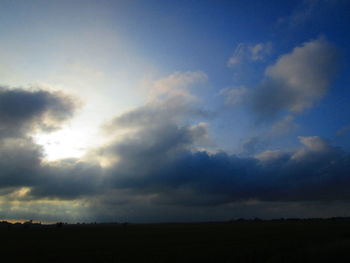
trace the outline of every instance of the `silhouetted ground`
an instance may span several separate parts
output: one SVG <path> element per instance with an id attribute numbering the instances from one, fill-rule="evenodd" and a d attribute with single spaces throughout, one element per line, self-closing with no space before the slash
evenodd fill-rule
<path id="1" fill-rule="evenodd" d="M 20 225 L 0 224 L 1 256 L 2 262 L 154 262 L 289 262 L 350 262 L 350 219 L 343 219 L 323 220 L 315 219 L 313 220 L 235 221 L 226 223 L 163 224 L 125 224 L 55 225 L 47 226 L 34 224 Z"/>

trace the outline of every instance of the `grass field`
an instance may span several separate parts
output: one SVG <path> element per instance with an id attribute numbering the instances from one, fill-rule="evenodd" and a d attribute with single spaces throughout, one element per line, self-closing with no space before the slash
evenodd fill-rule
<path id="1" fill-rule="evenodd" d="M 251 221 L 223 223 L 164 224 L 130 224 L 64 225 L 60 227 L 53 225 L 49 226 L 21 225 L 2 226 L 0 229 L 2 262 L 350 262 L 350 219 L 339 219 L 337 220 L 294 220 L 272 221 Z"/>

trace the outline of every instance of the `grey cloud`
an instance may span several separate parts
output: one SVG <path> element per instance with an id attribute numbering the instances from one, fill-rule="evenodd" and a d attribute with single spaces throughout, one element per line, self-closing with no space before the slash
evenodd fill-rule
<path id="1" fill-rule="evenodd" d="M 105 125 L 107 132 L 113 132 L 114 129 L 118 128 L 127 128 L 157 125 L 159 124 L 170 123 L 187 120 L 187 118 L 192 117 L 206 118 L 211 117 L 211 113 L 204 111 L 189 105 L 187 101 L 183 100 L 183 96 L 175 96 L 163 101 L 151 102 L 143 106 L 142 106 L 118 116 Z"/>
<path id="2" fill-rule="evenodd" d="M 2 188 L 27 186 L 31 188 L 28 198 L 38 199 L 43 198 L 66 200 L 85 198 L 91 199 L 107 198 L 104 193 L 116 191 L 125 192 L 124 200 L 136 201 L 133 196 L 146 197 L 155 205 L 205 206 L 222 205 L 246 200 L 275 201 L 291 202 L 295 201 L 348 200 L 350 196 L 347 190 L 350 183 L 348 176 L 350 169 L 350 155 L 319 137 L 299 137 L 303 147 L 296 151 L 289 152 L 275 151 L 267 151 L 252 157 L 247 157 L 232 155 L 222 152 L 214 153 L 198 150 L 201 140 L 207 136 L 207 127 L 203 124 L 178 124 L 172 117 L 183 113 L 178 111 L 163 115 L 163 111 L 149 111 L 146 106 L 133 110 L 137 115 L 126 113 L 114 120 L 115 128 L 137 127 L 126 135 L 101 148 L 96 152 L 107 158 L 117 159 L 104 169 L 100 165 L 72 159 L 53 163 L 41 163 L 41 149 L 32 142 L 21 138 L 7 138 L 2 140 L 3 145 L 1 153 L 3 157 L 1 162 L 2 170 Z M 21 143 L 14 141 L 10 144 L 10 140 L 25 140 Z M 145 123 L 144 118 L 151 120 Z"/>
<path id="3" fill-rule="evenodd" d="M 38 171 L 39 170 L 42 156 L 42 149 L 37 145 L 29 138 L 8 138 L 0 140 L 0 187 L 17 186 L 31 185 L 38 181 Z"/>
<path id="4" fill-rule="evenodd" d="M 113 143 L 95 151 L 104 158 L 117 158 L 118 176 L 139 174 L 141 170 L 146 170 L 158 164 L 161 152 L 165 159 L 171 156 L 175 156 L 178 152 L 190 150 L 195 140 L 206 139 L 206 125 L 202 123 L 180 127 L 174 124 L 185 116 L 200 116 L 205 114 L 198 110 L 192 108 L 177 96 L 173 96 L 165 101 L 150 103 L 115 118 L 105 127 L 109 135 L 113 138 L 114 134 L 113 130 L 127 129 L 132 128 L 122 140 Z M 91 197 L 98 194 L 109 188 L 110 181 L 116 180 L 104 175 L 108 169 L 103 170 L 93 157 L 88 162 L 75 159 L 70 159 L 54 162 L 42 162 L 42 149 L 32 141 L 30 137 L 18 134 L 15 138 L 7 138 L 0 140 L 3 144 L 8 143 L 8 148 L 3 147 L 4 168 L 8 166 L 7 170 L 3 169 L 1 187 L 31 187 L 28 198 L 38 199 L 42 198 L 70 200 L 85 197 Z M 34 113 L 30 114 L 26 120 L 23 116 L 23 122 L 30 122 L 29 128 L 40 124 L 41 116 L 46 114 L 39 111 L 38 118 Z M 50 110 L 52 105 L 46 105 Z M 19 120 L 17 126 L 22 126 Z M 10 140 L 14 141 L 11 145 Z"/>
<path id="5" fill-rule="evenodd" d="M 1 148 L 0 151 L 0 189 L 13 188 L 13 192 L 22 187 L 28 187 L 31 188 L 25 198 L 34 199 L 46 198 L 55 199 L 64 199 L 62 200 L 76 199 L 81 196 L 94 195 L 103 189 L 101 180 L 103 172 L 98 164 L 88 163 L 73 159 L 67 159 L 55 162 L 46 163 L 42 161 L 43 155 L 41 147 L 37 145 L 29 138 L 13 138 L 0 141 Z"/>
<path id="6" fill-rule="evenodd" d="M 213 153 L 198 150 L 196 146 L 203 137 L 207 136 L 206 125 L 179 125 L 171 116 L 164 116 L 162 111 L 149 112 L 143 108 L 139 108 L 134 111 L 139 113 L 140 118 L 132 118 L 132 126 L 138 129 L 100 149 L 100 152 L 108 158 L 116 157 L 117 161 L 105 169 L 105 184 L 108 188 L 123 191 L 127 191 L 129 196 L 143 196 L 152 203 L 162 205 L 203 206 L 221 205 L 249 200 L 258 200 L 266 202 L 294 202 L 336 200 L 348 200 L 350 196 L 346 189 L 350 183 L 348 176 L 350 169 L 350 154 L 345 152 L 341 149 L 333 146 L 327 141 L 319 137 L 299 137 L 302 147 L 295 151 L 268 150 L 253 157 L 232 155 L 223 152 Z M 115 128 L 130 127 L 128 112 L 116 119 L 118 124 Z M 248 148 L 255 147 L 260 141 L 254 139 L 246 143 Z M 144 118 L 148 119 L 152 117 L 152 121 L 145 122 Z"/>
<path id="7" fill-rule="evenodd" d="M 103 181 L 102 183 L 103 174 L 100 165 L 83 162 L 75 159 L 67 159 L 47 164 L 41 166 L 39 172 L 39 180 L 32 188 L 30 192 L 31 197 L 36 198 L 54 198 L 64 200 L 76 199 L 82 196 L 92 196 L 97 194 L 103 190 Z"/>
<path id="8" fill-rule="evenodd" d="M 242 149 L 241 154 L 250 156 L 253 155 L 262 149 L 264 146 L 260 138 L 256 137 L 251 137 L 246 139 L 245 139 L 242 144 Z"/>
<path id="9" fill-rule="evenodd" d="M 270 135 L 274 137 L 276 136 L 283 135 L 295 130 L 299 127 L 299 125 L 295 123 L 294 119 L 295 119 L 293 115 L 286 115 L 284 118 L 274 123 L 271 128 Z"/>
<path id="10" fill-rule="evenodd" d="M 45 197 L 66 199 L 96 196 L 98 201 L 100 195 L 105 201 L 109 198 L 104 194 L 112 191 L 125 192 L 120 197 L 126 202 L 135 203 L 142 196 L 155 205 L 206 206 L 221 205 L 249 200 L 258 200 L 267 202 L 294 202 L 336 200 L 349 200 L 350 196 L 347 189 L 350 184 L 348 176 L 350 169 L 350 155 L 339 148 L 333 146 L 327 141 L 319 137 L 299 137 L 303 147 L 295 151 L 266 151 L 253 157 L 243 157 L 228 154 L 224 152 L 212 153 L 197 150 L 195 145 L 207 133 L 205 125 L 189 125 L 179 126 L 174 123 L 145 124 L 141 121 L 143 126 L 120 140 L 115 141 L 99 150 L 106 157 L 117 157 L 118 161 L 103 169 L 97 165 L 90 165 L 74 161 L 63 163 L 57 163 L 56 167 L 41 167 L 41 171 L 46 177 L 41 177 L 41 182 L 33 187 L 31 194 L 37 197 Z"/>
<path id="11" fill-rule="evenodd" d="M 186 123 L 178 120 L 194 113 L 190 110 L 183 110 L 183 105 L 177 101 L 168 112 L 165 104 L 149 104 L 126 113 L 114 119 L 107 129 L 111 136 L 116 136 L 110 143 L 96 150 L 95 154 L 100 157 L 112 160 L 107 167 L 101 167 L 98 163 L 86 162 L 73 159 L 50 163 L 42 162 L 41 149 L 25 136 L 13 138 L 5 137 L 0 140 L 3 146 L 0 151 L 1 182 L 2 194 L 9 196 L 7 189 L 30 188 L 27 198 L 33 200 L 51 199 L 60 200 L 83 200 L 90 205 L 86 208 L 94 212 L 116 214 L 110 210 L 113 206 L 124 210 L 124 215 L 133 214 L 129 210 L 144 204 L 152 211 L 170 211 L 172 206 L 181 211 L 187 211 L 187 207 L 204 207 L 209 211 L 209 207 L 222 207 L 251 201 L 262 202 L 318 202 L 342 200 L 350 200 L 348 189 L 350 185 L 350 154 L 332 145 L 327 141 L 319 137 L 299 137 L 302 147 L 297 150 L 288 152 L 284 151 L 270 150 L 251 157 L 233 155 L 223 152 L 211 153 L 200 149 L 202 140 L 207 137 L 207 126 L 202 123 Z M 119 137 L 112 130 L 131 129 L 126 135 Z M 41 120 L 36 118 L 29 114 L 29 120 Z"/>
<path id="12" fill-rule="evenodd" d="M 284 55 L 279 58 L 275 64 L 267 68 L 265 73 L 266 78 L 254 93 L 251 98 L 254 110 L 258 116 L 265 118 L 272 117 L 284 111 L 293 113 L 297 113 L 301 112 L 312 105 L 325 95 L 331 83 L 338 71 L 338 56 L 335 48 L 323 38 L 321 38 L 305 43 L 301 46 L 296 48 L 289 54 Z"/>
<path id="13" fill-rule="evenodd" d="M 15 137 L 30 133 L 34 129 L 51 130 L 57 128 L 64 121 L 71 117 L 74 111 L 75 103 L 73 99 L 60 93 L 55 93 L 42 90 L 26 90 L 18 88 L 13 89 L 0 87 L 0 119 L 1 123 L 0 136 L 4 136 Z"/>
<path id="14" fill-rule="evenodd" d="M 75 170 L 67 169 L 61 165 L 58 170 L 60 170 L 61 176 L 49 176 L 53 173 L 42 160 L 44 156 L 42 148 L 33 141 L 32 134 L 38 130 L 45 131 L 56 129 L 74 113 L 76 103 L 73 99 L 61 93 L 45 91 L 46 90 L 26 90 L 17 88 L 13 89 L 7 88 L 0 88 L 0 158 L 0 188 L 23 187 L 30 187 L 34 188 L 42 185 L 53 184 L 58 187 L 58 183 L 69 175 L 74 174 L 80 174 Z M 61 190 L 71 187 L 78 175 L 72 177 Z M 84 183 L 84 178 L 80 180 Z"/>
<path id="15" fill-rule="evenodd" d="M 206 136 L 206 126 L 199 125 L 179 127 L 174 124 L 159 125 L 153 128 L 151 123 L 150 127 L 145 128 L 125 138 L 121 141 L 116 142 L 103 149 L 103 153 L 107 155 L 118 155 L 118 161 L 116 166 L 112 168 L 111 174 L 116 174 L 110 178 L 119 184 L 123 184 L 122 180 L 118 180 L 124 177 L 126 184 L 129 179 L 138 181 L 142 181 L 143 177 L 158 167 L 162 169 L 162 166 L 170 162 L 179 155 L 183 153 L 191 150 L 196 142 Z M 164 181 L 168 179 L 163 176 Z"/>
<path id="16" fill-rule="evenodd" d="M 220 92 L 221 95 L 225 96 L 225 105 L 229 106 L 233 106 L 241 104 L 245 101 L 245 99 L 249 93 L 248 94 L 249 90 L 243 86 L 238 86 L 240 87 L 222 89 Z"/>
<path id="17" fill-rule="evenodd" d="M 204 151 L 190 151 L 183 147 L 178 151 L 171 152 L 163 147 L 145 144 L 143 149 L 139 147 L 134 147 L 131 142 L 124 142 L 122 154 L 128 147 L 142 149 L 138 151 L 129 151 L 126 158 L 122 157 L 121 163 L 110 170 L 110 176 L 116 188 L 128 189 L 132 192 L 153 195 L 152 201 L 159 204 L 206 205 L 217 205 L 246 200 L 277 201 L 308 201 L 331 200 L 348 200 L 350 196 L 347 189 L 350 183 L 348 176 L 350 169 L 350 155 L 331 145 L 320 137 L 300 137 L 300 141 L 305 146 L 294 152 L 285 152 L 271 151 L 260 154 L 256 158 L 242 157 L 220 153 L 210 154 Z M 172 133 L 163 132 L 163 136 L 159 143 L 166 146 L 174 138 Z M 174 145 L 191 144 L 193 140 L 175 141 Z M 183 134 L 180 128 L 176 133 Z"/>
<path id="18" fill-rule="evenodd" d="M 0 175 L 1 181 L 0 188 L 5 189 L 9 189 L 12 193 L 23 187 L 27 187 L 28 191 L 21 199 L 26 200 L 55 199 L 58 200 L 74 200 L 86 196 L 92 197 L 100 193 L 104 190 L 103 180 L 103 172 L 98 164 L 92 164 L 72 159 L 68 159 L 53 163 L 42 163 L 35 155 L 33 158 L 35 162 L 30 163 L 28 159 L 28 152 L 23 152 L 24 157 L 16 155 L 16 159 L 6 164 L 0 162 L 0 167 L 3 169 Z M 23 159 L 28 162 L 23 164 Z M 0 195 L 6 195 L 8 192 Z M 18 150 L 23 150 L 19 148 Z"/>
<path id="19" fill-rule="evenodd" d="M 224 89 L 220 92 L 225 98 L 225 104 L 228 106 L 244 106 L 251 110 L 259 121 L 271 120 L 282 117 L 286 114 L 290 114 L 285 119 L 284 123 L 286 124 L 289 117 L 289 124 L 292 124 L 293 116 L 300 113 L 309 108 L 322 99 L 330 88 L 333 81 L 340 69 L 339 56 L 337 49 L 323 37 L 306 42 L 301 45 L 296 47 L 289 53 L 280 56 L 275 63 L 267 67 L 262 80 L 255 89 L 243 87 L 239 87 L 230 89 Z M 280 129 L 283 122 L 281 119 L 279 127 L 274 128 Z"/>

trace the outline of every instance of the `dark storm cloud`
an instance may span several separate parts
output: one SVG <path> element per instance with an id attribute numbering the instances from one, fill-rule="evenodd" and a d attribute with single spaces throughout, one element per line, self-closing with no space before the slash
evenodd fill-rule
<path id="1" fill-rule="evenodd" d="M 37 145 L 33 142 L 31 138 L 12 138 L 0 139 L 0 187 L 31 185 L 37 182 L 38 178 L 38 170 L 40 169 L 40 165 L 42 156 L 42 149 Z"/>
<path id="2" fill-rule="evenodd" d="M 35 198 L 54 198 L 66 200 L 72 199 L 76 199 L 82 196 L 94 195 L 95 194 L 102 190 L 102 173 L 100 165 L 83 162 L 73 159 L 66 159 L 57 162 L 44 165 L 40 168 L 39 175 L 40 180 L 37 184 L 33 185 L 30 195 Z"/>
<path id="3" fill-rule="evenodd" d="M 66 177 L 77 172 L 78 168 L 74 170 L 68 169 L 64 166 L 56 167 L 64 176 L 60 177 L 55 175 L 51 176 L 53 168 L 48 169 L 42 162 L 43 156 L 43 149 L 33 141 L 32 133 L 38 130 L 45 131 L 56 129 L 74 113 L 75 101 L 61 93 L 45 91 L 46 90 L 28 90 L 20 89 L 0 88 L 0 188 L 13 187 L 20 187 L 24 186 L 35 187 L 44 185 L 48 187 L 55 183 L 56 189 Z M 68 188 L 75 184 L 73 176 L 62 189 L 63 193 Z"/>
<path id="4" fill-rule="evenodd" d="M 76 199 L 82 197 L 89 197 L 110 188 L 108 183 L 115 180 L 104 176 L 105 172 L 95 160 L 87 162 L 76 159 L 68 159 L 55 162 L 42 162 L 43 156 L 41 147 L 35 144 L 29 135 L 37 128 L 47 128 L 46 124 L 48 120 L 55 124 L 71 115 L 74 103 L 68 98 L 61 94 L 38 91 L 33 92 L 16 89 L 16 90 L 3 90 L 3 98 L 2 113 L 6 121 L 3 127 L 9 132 L 0 139 L 0 143 L 8 147 L 3 147 L 1 154 L 4 161 L 0 164 L 2 169 L 0 187 L 30 187 L 28 198 L 39 199 L 43 198 L 56 199 Z M 123 155 L 122 159 L 127 159 L 130 155 L 138 167 L 134 167 L 131 163 L 121 162 L 117 164 L 120 169 L 125 163 L 122 174 L 136 174 L 138 169 L 156 165 L 156 160 L 151 158 L 153 154 L 157 157 L 158 152 L 167 152 L 176 155 L 176 151 L 181 151 L 188 145 L 192 145 L 192 137 L 199 137 L 205 133 L 205 124 L 200 124 L 177 129 L 175 122 L 179 120 L 184 116 L 200 116 L 205 114 L 190 107 L 187 103 L 183 101 L 182 96 L 173 96 L 164 102 L 158 101 L 136 109 L 114 119 L 106 126 L 109 134 L 113 134 L 113 129 L 130 128 L 136 128 L 141 137 L 139 141 L 131 135 L 132 139 L 124 138 L 125 143 L 112 144 L 100 150 L 108 157 L 114 157 L 119 151 Z M 15 107 L 21 102 L 22 101 L 27 105 L 19 109 Z M 150 148 L 144 144 L 147 140 L 153 146 Z M 138 151 L 140 158 L 136 159 Z"/>
<path id="5" fill-rule="evenodd" d="M 115 129 L 122 128 L 122 121 L 127 123 L 123 127 L 133 126 L 138 127 L 136 131 L 130 132 L 120 140 L 114 142 L 100 150 L 106 158 L 117 156 L 118 160 L 117 164 L 111 167 L 112 172 L 109 173 L 117 176 L 110 176 L 110 180 L 118 182 L 120 178 L 134 178 L 135 176 L 141 180 L 144 174 L 164 165 L 183 153 L 190 151 L 196 142 L 206 139 L 207 135 L 206 124 L 202 123 L 191 125 L 178 126 L 173 120 L 173 118 L 183 116 L 182 107 L 175 107 L 169 116 L 169 112 L 159 111 L 152 111 L 138 112 L 143 118 L 137 119 L 133 116 L 130 120 L 128 112 L 113 121 L 118 124 Z M 144 118 L 153 120 L 149 122 L 144 122 Z M 165 181 L 168 178 L 164 177 Z M 131 125 L 129 121 L 132 121 Z"/>
<path id="6" fill-rule="evenodd" d="M 319 137 L 299 137 L 302 146 L 298 150 L 287 152 L 274 150 L 266 151 L 254 156 L 244 157 L 221 152 L 212 153 L 200 149 L 200 144 L 207 139 L 207 124 L 203 123 L 188 124 L 177 121 L 185 116 L 191 116 L 192 111 L 184 110 L 184 105 L 178 100 L 169 111 L 165 111 L 165 104 L 154 104 L 138 108 L 113 119 L 106 129 L 113 136 L 115 130 L 131 129 L 119 138 L 117 131 L 114 140 L 93 152 L 96 158 L 104 158 L 110 161 L 109 166 L 103 168 L 97 163 L 71 159 L 48 163 L 42 162 L 41 149 L 27 136 L 3 137 L 0 141 L 2 147 L 0 151 L 1 188 L 31 187 L 27 198 L 69 200 L 77 199 L 92 200 L 93 205 L 103 201 L 107 210 L 112 207 L 106 203 L 122 205 L 130 203 L 131 207 L 140 204 L 140 200 L 149 200 L 151 205 L 188 207 L 195 206 L 214 206 L 254 200 L 277 202 L 290 202 L 350 200 L 348 189 L 350 185 L 350 154 L 332 145 L 327 141 Z M 25 122 L 34 123 L 30 127 L 40 126 L 41 115 L 46 114 L 38 110 L 39 117 L 35 117 L 34 113 L 28 114 L 27 118 L 21 117 Z"/>
<path id="7" fill-rule="evenodd" d="M 117 157 L 117 162 L 105 169 L 105 188 L 127 191 L 129 196 L 148 196 L 154 204 L 191 206 L 202 205 L 206 206 L 227 204 L 246 200 L 279 201 L 286 202 L 297 201 L 348 200 L 350 196 L 346 188 L 350 185 L 348 175 L 350 171 L 350 155 L 339 148 L 333 146 L 325 140 L 319 137 L 300 137 L 300 141 L 303 146 L 298 150 L 292 152 L 274 151 L 266 151 L 254 156 L 246 157 L 231 155 L 224 152 L 212 153 L 201 151 L 196 147 L 202 139 L 207 137 L 207 128 L 205 124 L 189 125 L 178 125 L 175 119 L 188 113 L 179 104 L 170 111 L 163 111 L 161 106 L 158 111 L 154 104 L 151 112 L 148 107 L 141 107 L 113 119 L 113 125 L 108 127 L 108 132 L 112 133 L 114 129 L 133 128 L 127 135 L 100 149 L 100 153 L 107 158 Z"/>
<path id="8" fill-rule="evenodd" d="M 67 159 L 51 163 L 42 162 L 42 153 L 40 148 L 32 142 L 25 141 L 19 142 L 18 140 L 10 148 L 2 148 L 0 152 L 1 159 L 0 162 L 0 188 L 11 188 L 15 191 L 18 187 L 30 187 L 27 198 L 30 199 L 39 199 L 43 198 L 67 200 L 76 199 L 82 196 L 94 195 L 104 189 L 101 180 L 103 172 L 98 164 L 82 162 L 76 159 Z"/>
<path id="9" fill-rule="evenodd" d="M 16 159 L 6 165 L 3 163 L 0 164 L 3 169 L 0 175 L 1 182 L 0 184 L 0 188 L 17 190 L 21 187 L 30 187 L 30 190 L 24 199 L 30 200 L 43 199 L 73 200 L 82 197 L 91 197 L 101 192 L 104 188 L 102 177 L 103 173 L 100 166 L 82 162 L 72 159 L 68 159 L 57 162 L 48 164 L 43 163 L 39 163 L 37 159 L 31 163 L 16 163 L 21 161 L 20 156 L 16 156 Z M 9 193 L 4 192 L 4 196 Z"/>
<path id="10" fill-rule="evenodd" d="M 75 105 L 74 100 L 58 92 L 54 93 L 42 90 L 36 90 L 30 91 L 18 88 L 16 89 L 12 89 L 0 87 L 0 119 L 1 123 L 0 136 L 13 137 L 19 136 L 30 133 L 31 130 L 36 128 L 46 130 L 50 130 L 58 128 L 59 124 L 72 116 Z"/>
<path id="11" fill-rule="evenodd" d="M 350 185 L 350 155 L 342 150 L 331 145 L 325 140 L 319 137 L 299 137 L 303 147 L 294 152 L 267 151 L 253 157 L 241 157 L 228 154 L 224 152 L 211 154 L 205 151 L 198 151 L 193 148 L 198 139 L 206 135 L 206 127 L 196 126 L 187 126 L 179 127 L 174 124 L 156 125 L 149 123 L 120 142 L 115 142 L 104 149 L 108 154 L 118 156 L 118 162 L 107 171 L 109 183 L 118 189 L 128 189 L 137 194 L 143 193 L 153 195 L 153 202 L 160 203 L 190 205 L 216 205 L 245 200 L 282 201 L 348 200 L 350 196 L 347 189 Z"/>

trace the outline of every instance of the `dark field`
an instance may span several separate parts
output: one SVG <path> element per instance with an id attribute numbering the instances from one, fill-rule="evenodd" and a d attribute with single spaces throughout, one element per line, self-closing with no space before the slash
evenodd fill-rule
<path id="1" fill-rule="evenodd" d="M 136 225 L 111 224 L 83 225 L 44 226 L 4 225 L 0 228 L 1 240 L 1 252 L 2 262 L 350 262 L 350 219 L 338 219 L 336 220 L 311 220 L 253 221 L 222 223 L 174 224 L 158 224 Z"/>

